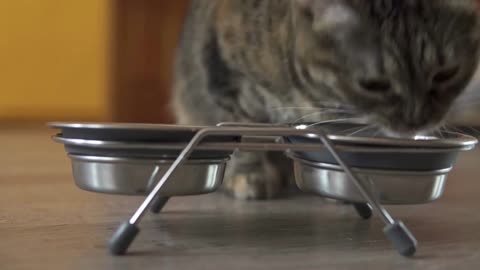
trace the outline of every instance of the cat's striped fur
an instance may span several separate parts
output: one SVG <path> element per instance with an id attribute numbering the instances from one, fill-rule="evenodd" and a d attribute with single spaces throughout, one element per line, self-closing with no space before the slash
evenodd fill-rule
<path id="1" fill-rule="evenodd" d="M 219 122 L 288 122 L 302 117 L 306 112 L 299 110 L 277 110 L 273 108 L 298 107 L 315 107 L 326 102 L 350 107 L 359 115 L 393 132 L 406 133 L 434 127 L 444 119 L 456 97 L 462 92 L 476 68 L 480 36 L 476 0 L 193 0 L 191 6 L 179 50 L 175 82 L 174 107 L 180 124 L 215 124 Z M 234 196 L 242 198 L 258 198 L 271 197 L 279 193 L 284 183 L 285 173 L 278 170 L 278 166 L 264 155 L 248 155 L 234 158 L 228 173 L 226 187 Z"/>

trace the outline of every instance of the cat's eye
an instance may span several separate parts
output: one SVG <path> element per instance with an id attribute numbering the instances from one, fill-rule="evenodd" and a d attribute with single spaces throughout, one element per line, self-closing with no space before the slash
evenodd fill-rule
<path id="1" fill-rule="evenodd" d="M 452 67 L 443 68 L 441 69 L 433 75 L 432 80 L 433 83 L 436 84 L 442 84 L 447 83 L 453 79 L 455 78 L 459 71 L 460 70 L 458 66 L 450 66 Z"/>
<path id="2" fill-rule="evenodd" d="M 359 81 L 359 86 L 360 84 L 361 88 L 369 92 L 376 93 L 381 93 L 389 91 L 391 87 L 391 83 L 388 80 L 384 79 L 364 79 Z"/>

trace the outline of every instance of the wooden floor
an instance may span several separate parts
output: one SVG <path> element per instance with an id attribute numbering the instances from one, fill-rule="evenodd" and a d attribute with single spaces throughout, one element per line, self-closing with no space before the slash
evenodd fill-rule
<path id="1" fill-rule="evenodd" d="M 117 225 L 128 217 L 140 202 L 142 198 L 99 195 L 81 191 L 75 187 L 71 177 L 69 164 L 62 147 L 51 142 L 49 129 L 0 129 L 0 269 L 230 269 L 398 269 L 480 269 L 480 152 L 464 153 L 452 174 L 444 197 L 436 203 L 421 206 L 389 207 L 393 214 L 408 225 L 420 242 L 418 255 L 413 259 L 402 258 L 393 250 L 382 234 L 382 225 L 377 218 L 370 221 L 361 221 L 350 207 L 325 203 L 320 198 L 299 196 L 270 202 L 243 202 L 233 201 L 218 194 L 186 198 L 175 198 L 167 206 L 161 216 L 147 215 L 141 225 L 142 232 L 132 246 L 130 255 L 123 257 L 111 257 L 106 250 L 106 241 Z"/>

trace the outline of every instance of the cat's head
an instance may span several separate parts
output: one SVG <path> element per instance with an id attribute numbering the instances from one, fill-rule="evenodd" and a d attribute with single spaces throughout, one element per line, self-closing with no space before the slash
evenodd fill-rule
<path id="1" fill-rule="evenodd" d="M 476 0 L 292 0 L 294 10 L 295 56 L 295 69 L 301 83 L 311 97 L 321 99 L 328 97 L 332 100 L 350 105 L 374 122 L 393 132 L 406 133 L 432 128 L 442 122 L 454 101 L 462 92 L 467 85 L 476 68 L 479 49 L 480 32 Z"/>

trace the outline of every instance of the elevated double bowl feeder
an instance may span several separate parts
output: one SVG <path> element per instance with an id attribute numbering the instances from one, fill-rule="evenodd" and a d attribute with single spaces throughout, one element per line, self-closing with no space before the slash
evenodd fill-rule
<path id="1" fill-rule="evenodd" d="M 402 256 L 413 256 L 417 248 L 417 240 L 402 222 L 393 218 L 383 205 L 412 205 L 432 202 L 442 197 L 448 175 L 454 166 L 460 152 L 474 149 L 478 141 L 469 135 L 457 133 L 444 133 L 437 137 L 422 137 L 414 139 L 399 139 L 370 136 L 361 132 L 354 136 L 341 135 L 342 130 L 359 128 L 363 125 L 354 123 L 339 123 L 314 126 L 305 125 L 285 126 L 259 124 L 225 123 L 212 127 L 202 127 L 152 124 L 94 123 L 50 123 L 51 127 L 61 131 L 52 138 L 57 142 L 62 143 L 71 160 L 73 176 L 77 186 L 88 191 L 111 194 L 147 196 L 128 221 L 121 224 L 109 242 L 109 249 L 113 255 L 124 255 L 139 232 L 139 224 L 147 209 L 158 214 L 171 197 L 214 193 L 222 183 L 226 167 L 234 151 L 248 151 L 259 152 L 272 151 L 283 152 L 292 160 L 297 186 L 303 191 L 351 203 L 362 218 L 369 219 L 374 211 L 385 224 L 384 233 Z"/>

